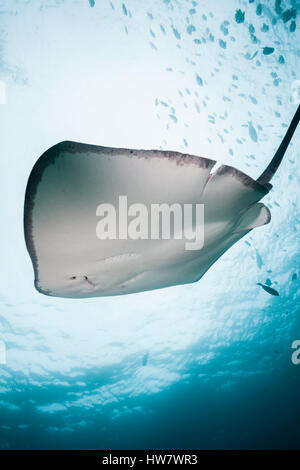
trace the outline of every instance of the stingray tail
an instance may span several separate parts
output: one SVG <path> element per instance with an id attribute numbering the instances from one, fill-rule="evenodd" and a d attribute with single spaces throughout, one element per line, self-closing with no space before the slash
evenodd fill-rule
<path id="1" fill-rule="evenodd" d="M 276 172 L 282 160 L 288 146 L 296 129 L 300 119 L 300 105 L 299 105 L 295 114 L 285 135 L 279 147 L 270 163 L 264 171 L 257 180 L 260 184 L 265 184 L 269 183 L 269 182 Z"/>

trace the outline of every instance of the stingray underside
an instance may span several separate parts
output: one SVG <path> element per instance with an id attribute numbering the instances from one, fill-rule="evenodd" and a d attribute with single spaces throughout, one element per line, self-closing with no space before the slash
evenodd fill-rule
<path id="1" fill-rule="evenodd" d="M 35 164 L 28 181 L 25 198 L 24 223 L 26 244 L 33 264 L 36 289 L 45 294 L 62 297 L 89 297 L 125 294 L 197 281 L 226 250 L 253 228 L 268 223 L 270 219 L 269 211 L 259 200 L 269 192 L 270 185 L 261 184 L 231 166 L 222 166 L 212 173 L 215 161 L 200 157 L 168 151 L 115 149 L 66 141 L 58 144 L 46 151 Z M 101 204 L 109 204 L 118 209 L 121 197 L 126 196 L 128 207 L 141 204 L 151 211 L 152 204 L 181 204 L 202 204 L 204 208 L 204 242 L 201 249 L 186 250 L 186 240 L 173 237 L 165 239 L 118 237 L 114 239 L 99 239 L 96 234 L 97 220 L 97 207 Z M 117 218 L 118 230 L 124 219 Z"/>

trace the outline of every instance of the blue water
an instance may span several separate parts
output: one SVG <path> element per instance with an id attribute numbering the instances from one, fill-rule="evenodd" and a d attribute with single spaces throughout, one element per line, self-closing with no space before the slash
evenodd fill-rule
<path id="1" fill-rule="evenodd" d="M 113 147 L 170 149 L 208 157 L 233 166 L 256 178 L 270 161 L 296 109 L 300 93 L 299 4 L 296 0 L 240 1 L 128 0 L 124 1 L 52 0 L 34 1 L 0 0 L 0 165 L 1 262 L 0 279 L 0 449 L 67 449 L 190 448 L 300 448 L 300 365 L 292 362 L 292 343 L 300 338 L 299 293 L 299 163 L 300 133 L 298 129 L 273 183 L 273 189 L 263 201 L 271 210 L 272 220 L 270 224 L 252 231 L 227 252 L 198 283 L 121 297 L 75 300 L 46 297 L 34 290 L 32 265 L 25 247 L 22 221 L 25 188 L 30 171 L 37 158 L 49 147 L 62 140 L 72 140 Z M 266 282 L 281 294 L 275 298 L 256 284 Z"/>

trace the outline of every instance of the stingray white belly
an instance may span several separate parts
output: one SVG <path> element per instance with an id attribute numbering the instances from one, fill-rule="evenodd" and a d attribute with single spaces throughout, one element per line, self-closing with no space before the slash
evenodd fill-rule
<path id="1" fill-rule="evenodd" d="M 26 244 L 34 266 L 36 288 L 42 293 L 53 296 L 77 298 L 125 294 L 197 281 L 225 251 L 254 227 L 268 223 L 270 219 L 269 211 L 259 200 L 268 193 L 270 187 L 267 169 L 258 181 L 229 166 L 222 166 L 212 173 L 215 162 L 208 159 L 170 151 L 116 149 L 66 141 L 53 146 L 42 155 L 35 165 L 29 178 L 25 199 L 24 221 Z M 141 204 L 151 213 L 152 204 L 204 205 L 204 217 L 202 222 L 204 233 L 203 248 L 196 250 L 186 250 L 186 240 L 173 237 L 165 239 L 118 237 L 114 239 L 98 239 L 97 234 L 97 206 L 104 203 L 117 208 L 121 196 L 126 196 L 129 205 Z M 122 228 L 123 221 L 118 219 L 118 230 Z"/>

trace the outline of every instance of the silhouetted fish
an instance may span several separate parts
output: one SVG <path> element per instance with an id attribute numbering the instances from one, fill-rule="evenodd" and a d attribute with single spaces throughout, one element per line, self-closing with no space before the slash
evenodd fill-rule
<path id="1" fill-rule="evenodd" d="M 260 286 L 265 290 L 265 291 L 274 296 L 279 296 L 279 295 L 278 291 L 273 288 L 270 287 L 270 286 L 259 283 L 256 284 Z"/>
<path id="2" fill-rule="evenodd" d="M 261 257 L 258 251 L 256 249 L 256 262 L 259 269 L 263 266 L 263 262 Z"/>

